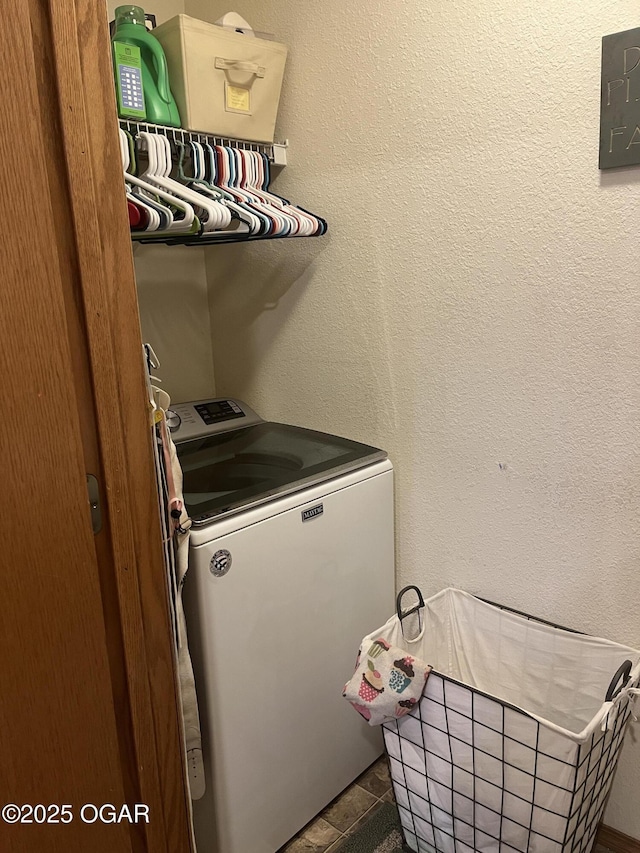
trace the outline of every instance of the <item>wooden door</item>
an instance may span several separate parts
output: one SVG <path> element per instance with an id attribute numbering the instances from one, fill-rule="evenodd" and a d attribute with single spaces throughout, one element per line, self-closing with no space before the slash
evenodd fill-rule
<path id="1" fill-rule="evenodd" d="M 4 66 L 0 82 L 0 231 L 2 242 L 2 281 L 0 285 L 0 369 L 3 397 L 0 437 L 2 456 L 1 560 L 3 587 L 0 615 L 0 807 L 16 804 L 0 816 L 0 850 L 16 853 L 129 853 L 181 853 L 192 849 L 175 672 L 148 424 L 134 277 L 121 174 L 105 9 L 93 0 L 15 0 L 0 29 L 0 48 Z M 100 484 L 103 524 L 100 534 L 93 534 L 85 474 L 94 473 Z M 140 803 L 137 822 L 130 822 L 123 803 L 134 813 Z M 99 816 L 93 806 L 114 805 Z"/>

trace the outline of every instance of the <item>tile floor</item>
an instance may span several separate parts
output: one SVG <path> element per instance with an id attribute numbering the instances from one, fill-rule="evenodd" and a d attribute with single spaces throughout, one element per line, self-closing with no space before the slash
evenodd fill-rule
<path id="1" fill-rule="evenodd" d="M 344 839 L 350 835 L 386 801 L 394 802 L 386 757 L 382 756 L 349 787 L 331 803 L 293 839 L 278 852 L 281 853 L 335 853 Z"/>
<path id="2" fill-rule="evenodd" d="M 293 839 L 277 853 L 336 853 L 344 839 L 355 832 L 384 802 L 394 802 L 386 757 L 383 755 L 348 788 L 331 803 Z M 592 853 L 613 853 L 609 849 L 597 844 Z"/>

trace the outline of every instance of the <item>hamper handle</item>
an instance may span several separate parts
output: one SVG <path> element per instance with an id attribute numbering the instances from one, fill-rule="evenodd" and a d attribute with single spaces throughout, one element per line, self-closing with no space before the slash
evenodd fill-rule
<path id="1" fill-rule="evenodd" d="M 621 690 L 625 688 L 630 679 L 630 675 L 633 665 L 631 660 L 626 660 L 619 668 L 613 677 L 611 681 L 605 697 L 605 702 L 610 702 L 619 694 Z M 615 688 L 622 679 L 622 683 L 617 691 Z"/>
<path id="2" fill-rule="evenodd" d="M 424 607 L 424 600 L 420 589 L 414 585 L 409 585 L 400 590 L 397 596 L 396 603 L 396 609 L 397 615 L 401 623 L 403 619 Z M 410 590 L 416 591 L 418 598 L 418 604 L 409 610 L 403 613 L 402 610 L 402 598 Z"/>

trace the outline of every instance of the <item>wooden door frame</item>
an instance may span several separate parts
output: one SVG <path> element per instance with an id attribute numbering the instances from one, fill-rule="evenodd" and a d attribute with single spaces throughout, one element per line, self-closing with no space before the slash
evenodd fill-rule
<path id="1" fill-rule="evenodd" d="M 96 542 L 113 679 L 114 701 L 122 727 L 121 762 L 130 762 L 131 793 L 149 806 L 152 819 L 145 832 L 148 853 L 187 853 L 193 849 L 180 702 L 168 598 L 146 393 L 134 268 L 123 183 L 106 7 L 92 0 L 30 0 L 33 32 L 50 41 L 56 81 L 49 89 L 57 92 L 58 129 L 66 163 L 66 187 L 79 284 L 74 295 L 79 319 L 69 337 L 84 337 L 82 351 L 89 352 L 88 381 L 92 384 L 93 412 L 84 412 L 86 458 L 100 482 L 105 525 Z M 44 60 L 35 52 L 36 67 Z"/>

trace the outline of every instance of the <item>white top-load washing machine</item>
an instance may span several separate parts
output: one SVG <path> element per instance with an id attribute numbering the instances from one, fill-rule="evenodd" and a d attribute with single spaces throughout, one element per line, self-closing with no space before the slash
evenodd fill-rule
<path id="1" fill-rule="evenodd" d="M 263 421 L 242 402 L 217 399 L 173 406 L 169 421 L 184 474 L 184 498 L 192 522 L 189 569 L 183 594 L 202 723 L 207 794 L 193 805 L 198 853 L 274 853 L 381 754 L 380 732 L 369 727 L 340 695 L 354 667 L 360 639 L 387 619 L 394 606 L 393 471 L 385 452 L 350 440 L 293 426 Z"/>

